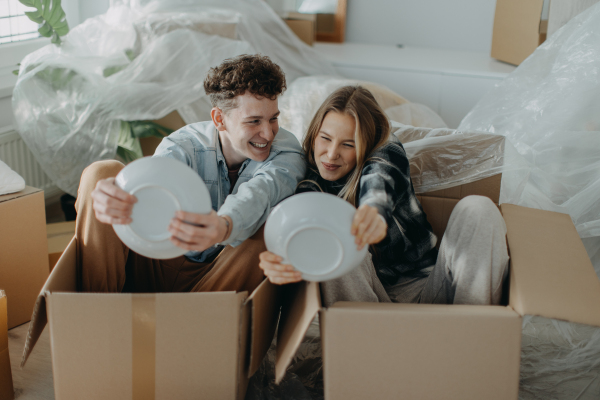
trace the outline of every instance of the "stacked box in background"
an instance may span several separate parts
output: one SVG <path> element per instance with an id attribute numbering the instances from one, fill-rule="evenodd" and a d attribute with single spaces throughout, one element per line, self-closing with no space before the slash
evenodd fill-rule
<path id="1" fill-rule="evenodd" d="M 8 305 L 8 325 L 9 329 L 29 321 L 38 295 L 49 273 L 48 262 L 44 194 L 42 190 L 30 187 L 26 187 L 23 191 L 11 194 L 0 196 L 0 288 L 4 290 L 10 301 Z"/>
<path id="2" fill-rule="evenodd" d="M 548 21 L 542 21 L 543 0 L 497 0 L 494 21 L 491 54 L 492 57 L 511 64 L 518 65 L 528 57 L 539 45 L 545 41 Z"/>
<path id="3" fill-rule="evenodd" d="M 8 346 L 7 319 L 7 299 L 4 291 L 0 289 L 0 400 L 13 400 L 14 396 L 14 393 L 10 362 Z"/>
<path id="4" fill-rule="evenodd" d="M 573 18 L 598 2 L 600 0 L 497 0 L 494 21 L 491 56 L 501 61 L 516 65 L 519 65 L 530 55 L 550 36 Z M 549 9 L 546 20 L 544 9 L 546 4 Z"/>
<path id="5" fill-rule="evenodd" d="M 284 21 L 288 26 L 302 41 L 311 46 L 312 46 L 316 38 L 317 20 L 317 14 L 307 14 L 291 12 L 284 18 Z"/>

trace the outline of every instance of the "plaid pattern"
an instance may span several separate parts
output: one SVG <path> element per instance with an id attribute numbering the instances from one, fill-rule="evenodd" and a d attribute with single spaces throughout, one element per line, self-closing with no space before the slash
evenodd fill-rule
<path id="1" fill-rule="evenodd" d="M 358 205 L 367 204 L 376 208 L 385 219 L 388 226 L 387 236 L 383 241 L 370 248 L 379 279 L 386 285 L 394 285 L 402 275 L 419 276 L 422 269 L 434 265 L 437 258 L 437 251 L 435 247 L 437 239 L 415 194 L 410 176 L 410 165 L 403 147 L 399 142 L 390 142 L 376 150 L 366 162 L 362 172 L 358 197 Z M 333 182 L 328 181 L 320 177 L 319 173 L 311 168 L 304 180 L 299 183 L 296 192 L 319 191 L 338 195 L 345 183 L 345 179 Z"/>

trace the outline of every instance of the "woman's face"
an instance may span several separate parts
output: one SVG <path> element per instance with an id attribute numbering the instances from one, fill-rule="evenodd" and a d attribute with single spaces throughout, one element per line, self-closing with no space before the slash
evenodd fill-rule
<path id="1" fill-rule="evenodd" d="M 323 122 L 314 144 L 314 157 L 321 177 L 329 181 L 334 181 L 342 178 L 354 170 L 356 163 L 356 153 L 354 136 L 355 134 L 355 121 L 353 117 L 349 115 L 332 111 L 327 114 Z"/>

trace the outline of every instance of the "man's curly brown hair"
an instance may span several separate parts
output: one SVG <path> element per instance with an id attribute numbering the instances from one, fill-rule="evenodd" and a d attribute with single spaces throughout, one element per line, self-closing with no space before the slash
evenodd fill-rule
<path id="1" fill-rule="evenodd" d="M 226 60 L 219 66 L 211 68 L 204 82 L 204 88 L 206 93 L 210 98 L 213 107 L 217 107 L 226 112 L 237 107 L 235 98 L 248 92 L 258 97 L 263 97 L 275 100 L 286 88 L 285 76 L 281 68 L 266 56 L 258 55 L 242 55 Z"/>

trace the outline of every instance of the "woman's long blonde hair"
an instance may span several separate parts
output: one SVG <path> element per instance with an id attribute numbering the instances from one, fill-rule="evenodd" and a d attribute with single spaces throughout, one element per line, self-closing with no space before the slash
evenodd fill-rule
<path id="1" fill-rule="evenodd" d="M 390 134 L 390 125 L 387 117 L 369 90 L 359 86 L 344 86 L 333 92 L 324 102 L 317 111 L 310 124 L 303 142 L 303 148 L 309 164 L 313 169 L 317 169 L 314 153 L 314 145 L 324 119 L 329 112 L 343 113 L 353 117 L 356 125 L 355 136 L 355 146 L 357 163 L 338 196 L 356 206 L 361 174 L 364 165 L 373 151 L 387 142 Z"/>

